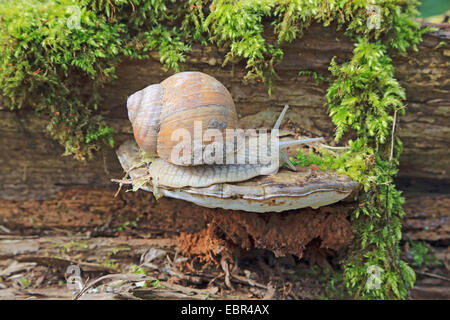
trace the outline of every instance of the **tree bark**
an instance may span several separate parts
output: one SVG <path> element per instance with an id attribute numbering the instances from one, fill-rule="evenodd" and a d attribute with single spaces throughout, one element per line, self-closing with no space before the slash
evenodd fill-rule
<path id="1" fill-rule="evenodd" d="M 283 60 L 276 68 L 279 77 L 274 86 L 270 97 L 262 82 L 242 82 L 245 72 L 244 63 L 239 62 L 221 67 L 226 52 L 225 48 L 195 46 L 184 66 L 184 70 L 198 70 L 213 75 L 229 89 L 235 101 L 243 128 L 272 126 L 283 104 L 291 105 L 286 123 L 299 128 L 306 134 L 325 135 L 331 142 L 334 128 L 328 116 L 324 98 L 328 83 L 316 83 L 311 77 L 297 75 L 300 70 L 311 70 L 327 76 L 330 61 L 335 55 L 338 63 L 350 59 L 353 48 L 352 42 L 333 28 L 324 28 L 318 25 L 314 25 L 306 30 L 302 38 L 284 48 L 285 55 Z M 120 178 L 123 174 L 113 149 L 100 151 L 92 162 L 82 163 L 68 157 L 60 157 L 64 149 L 45 135 L 46 118 L 38 116 L 32 111 L 11 112 L 0 105 L 0 199 L 19 200 L 42 200 L 55 198 L 59 191 L 72 188 L 97 189 L 116 187 L 110 182 L 110 178 Z M 407 92 L 407 114 L 400 119 L 399 130 L 404 146 L 399 175 L 405 178 L 427 178 L 450 181 L 450 151 L 448 147 L 450 104 L 450 82 L 448 78 L 450 67 L 448 43 L 450 29 L 448 25 L 442 25 L 439 31 L 425 35 L 418 52 L 394 58 L 396 75 Z M 104 98 L 103 106 L 108 122 L 116 131 L 116 147 L 132 136 L 131 127 L 127 118 L 126 99 L 128 95 L 150 84 L 159 82 L 170 75 L 162 70 L 157 56 L 144 60 L 124 60 L 117 70 L 118 79 L 104 87 L 102 94 Z"/>

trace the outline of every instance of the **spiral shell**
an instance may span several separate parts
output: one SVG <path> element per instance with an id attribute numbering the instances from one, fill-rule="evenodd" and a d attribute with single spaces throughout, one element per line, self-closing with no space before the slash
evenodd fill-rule
<path id="1" fill-rule="evenodd" d="M 196 141 L 197 137 L 194 131 L 194 125 L 198 120 L 203 133 L 208 129 L 217 129 L 224 138 L 226 129 L 236 129 L 238 124 L 236 109 L 230 93 L 217 79 L 200 72 L 182 72 L 171 76 L 160 83 L 149 86 L 135 93 L 128 98 L 127 105 L 129 118 L 132 124 L 135 138 L 139 146 L 145 151 L 150 154 L 172 163 L 171 157 L 173 148 L 180 142 L 171 135 L 178 129 L 184 129 L 189 133 L 193 144 L 198 143 L 205 145 L 214 141 Z"/>
<path id="2" fill-rule="evenodd" d="M 162 102 L 164 89 L 162 85 L 158 84 L 148 86 L 144 89 L 137 92 L 130 96 L 127 101 L 128 116 L 132 124 L 134 136 L 139 146 L 151 156 L 157 156 L 157 145 L 160 122 L 160 117 L 162 106 Z"/>

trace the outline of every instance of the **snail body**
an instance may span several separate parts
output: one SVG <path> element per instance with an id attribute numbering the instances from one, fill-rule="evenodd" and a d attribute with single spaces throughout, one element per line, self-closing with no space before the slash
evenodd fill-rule
<path id="1" fill-rule="evenodd" d="M 168 78 L 159 84 L 152 85 L 130 96 L 127 102 L 128 114 L 133 127 L 134 136 L 141 149 L 154 158 L 147 169 L 155 187 L 159 185 L 176 188 L 191 187 L 207 187 L 214 184 L 244 181 L 260 175 L 269 175 L 277 173 L 281 165 L 286 162 L 295 171 L 287 156 L 285 151 L 288 146 L 323 140 L 319 138 L 285 141 L 278 141 L 277 133 L 288 106 L 284 108 L 267 139 L 260 139 L 257 135 L 243 136 L 237 127 L 238 121 L 234 103 L 228 90 L 215 78 L 199 72 L 182 72 Z M 196 123 L 200 123 L 201 130 L 211 130 L 224 136 L 231 130 L 238 142 L 226 143 L 214 138 L 204 141 L 196 136 Z M 181 148 L 181 154 L 177 148 L 183 145 L 173 137 L 173 132 L 183 129 L 193 140 L 188 140 L 189 148 Z M 259 150 L 263 147 L 271 161 L 261 161 Z M 208 151 L 216 156 L 209 157 L 197 156 L 199 150 L 201 154 Z M 240 156 L 241 161 L 235 162 L 227 160 Z M 256 157 L 258 161 L 248 161 Z M 180 155 L 184 160 L 180 162 Z"/>
<path id="2" fill-rule="evenodd" d="M 279 164 L 278 159 L 275 161 L 268 161 L 265 165 L 257 158 L 252 164 L 248 156 L 258 153 L 258 136 L 245 137 L 245 145 L 242 153 L 244 158 L 243 163 L 213 164 L 206 164 L 194 166 L 182 166 L 176 165 L 159 158 L 153 160 L 149 167 L 149 173 L 155 183 L 176 188 L 180 188 L 188 186 L 197 187 L 205 187 L 213 184 L 220 183 L 244 181 L 260 175 L 267 175 L 278 172 Z M 268 150 L 270 153 L 270 142 L 268 142 Z"/>

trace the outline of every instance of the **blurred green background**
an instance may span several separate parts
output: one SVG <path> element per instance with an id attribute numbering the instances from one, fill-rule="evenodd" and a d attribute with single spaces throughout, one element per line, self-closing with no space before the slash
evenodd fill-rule
<path id="1" fill-rule="evenodd" d="M 450 0 L 421 0 L 421 5 L 419 9 L 422 18 L 424 18 L 430 22 L 439 23 L 443 22 L 445 16 L 450 14 Z"/>

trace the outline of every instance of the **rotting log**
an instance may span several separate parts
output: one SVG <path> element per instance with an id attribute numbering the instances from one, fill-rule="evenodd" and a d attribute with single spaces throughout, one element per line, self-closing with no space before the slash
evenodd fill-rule
<path id="1" fill-rule="evenodd" d="M 212 75 L 222 82 L 231 92 L 241 117 L 240 122 L 242 128 L 272 126 L 282 105 L 287 103 L 291 106 L 286 122 L 288 126 L 300 128 L 301 133 L 326 136 L 331 142 L 334 129 L 324 105 L 327 83 L 317 83 L 308 77 L 298 75 L 299 70 L 310 70 L 326 75 L 330 60 L 336 56 L 339 63 L 351 57 L 353 44 L 333 28 L 326 28 L 314 25 L 307 29 L 301 39 L 286 46 L 284 60 L 276 67 L 279 77 L 274 86 L 273 94 L 269 97 L 263 84 L 256 82 L 242 83 L 245 72 L 242 63 L 221 67 L 225 52 L 223 48 L 194 46 L 185 66 L 184 70 L 198 70 Z M 449 119 L 450 113 L 450 67 L 448 43 L 450 25 L 440 25 L 440 31 L 425 35 L 418 53 L 411 53 L 404 57 L 393 58 L 397 76 L 407 92 L 407 113 L 399 122 L 399 132 L 405 147 L 400 163 L 400 176 L 407 178 L 426 178 L 450 181 L 450 150 L 447 146 L 450 129 Z M 45 130 L 47 119 L 27 110 L 13 113 L 0 105 L 0 199 L 21 200 L 42 200 L 55 198 L 59 191 L 74 187 L 87 189 L 114 188 L 109 179 L 121 177 L 122 171 L 113 150 L 104 150 L 98 153 L 96 159 L 85 164 L 68 157 L 60 157 L 64 149 L 45 135 Z M 109 124 L 116 130 L 116 147 L 131 137 L 131 127 L 128 120 L 125 105 L 127 96 L 149 84 L 160 82 L 170 74 L 163 71 L 157 57 L 153 57 L 146 60 L 134 61 L 125 60 L 117 69 L 118 79 L 104 87 L 102 94 L 104 100 L 102 106 Z M 440 41 L 445 41 L 448 45 L 439 47 Z"/>
<path id="2" fill-rule="evenodd" d="M 118 198 L 113 198 L 116 186 L 109 179 L 123 177 L 123 171 L 113 149 L 102 150 L 92 162 L 80 163 L 69 157 L 62 157 L 63 148 L 45 134 L 47 119 L 25 109 L 18 112 L 7 111 L 0 103 L 0 224 L 0 233 L 29 234 L 61 228 L 70 232 L 89 231 L 99 235 L 128 221 L 142 217 L 136 232 L 154 236 L 176 236 L 181 232 L 193 234 L 202 230 L 211 221 L 216 225 L 227 226 L 221 213 L 176 200 L 162 199 L 156 202 L 151 194 L 120 194 Z M 279 76 L 269 97 L 263 84 L 256 82 L 242 82 L 245 72 L 242 62 L 222 67 L 225 50 L 221 48 L 195 46 L 184 67 L 185 70 L 198 70 L 213 75 L 229 89 L 235 101 L 240 118 L 240 128 L 271 127 L 279 113 L 281 106 L 288 103 L 291 107 L 286 117 L 285 128 L 298 128 L 297 133 L 308 135 L 323 135 L 331 144 L 333 133 L 333 126 L 327 114 L 324 98 L 328 84 L 314 81 L 308 77 L 298 75 L 299 70 L 311 70 L 327 76 L 329 61 L 335 56 L 340 63 L 351 57 L 353 44 L 335 29 L 314 25 L 306 30 L 302 39 L 286 46 L 284 60 L 276 68 Z M 450 83 L 448 77 L 450 69 L 448 42 L 450 27 L 443 24 L 439 31 L 426 35 L 417 53 L 395 58 L 396 75 L 407 91 L 407 114 L 400 119 L 399 132 L 405 147 L 401 160 L 400 175 L 404 180 L 425 178 L 450 182 L 450 156 L 447 141 L 450 129 Z M 125 60 L 117 69 L 118 79 L 104 87 L 102 94 L 104 99 L 102 108 L 109 123 L 116 131 L 116 147 L 133 137 L 125 106 L 127 96 L 149 84 L 159 82 L 170 75 L 162 70 L 157 55 L 145 60 Z M 266 229 L 247 225 L 244 213 L 240 224 L 224 231 L 229 239 L 238 239 L 242 229 L 253 228 L 262 234 Z M 284 251 L 301 256 L 303 248 L 316 237 L 323 238 L 324 234 L 313 234 L 300 243 L 289 243 Z M 410 214 L 405 223 L 407 233 L 413 230 L 418 219 Z M 319 229 L 331 227 L 333 223 L 325 218 L 333 213 L 325 213 Z M 263 238 L 255 247 L 277 250 Z M 272 217 L 274 223 L 290 225 L 289 218 Z M 422 232 L 416 239 L 433 240 L 437 237 Z M 344 209 L 339 217 L 343 229 L 347 230 Z M 444 231 L 437 239 L 448 239 L 448 232 Z M 268 217 L 260 216 L 253 224 L 265 221 Z M 347 231 L 340 239 L 344 243 L 349 239 Z M 251 248 L 244 240 L 243 248 Z M 439 45 L 441 41 L 446 41 L 446 46 Z M 258 236 L 253 235 L 253 242 Z"/>
<path id="3" fill-rule="evenodd" d="M 0 207 L 0 235 L 16 236 L 23 235 L 35 235 L 56 230 L 66 233 L 83 232 L 88 232 L 93 236 L 110 236 L 114 234 L 111 230 L 116 230 L 129 221 L 136 221 L 140 218 L 137 224 L 133 229 L 137 236 L 154 237 L 176 237 L 180 232 L 189 233 L 198 232 L 205 228 L 214 216 L 206 214 L 205 210 L 214 213 L 214 209 L 203 208 L 187 202 L 180 200 L 163 197 L 157 202 L 151 193 L 143 191 L 132 193 L 122 192 L 114 199 L 114 190 L 106 189 L 97 190 L 81 188 L 73 188 L 58 192 L 55 199 L 43 200 L 36 200 L 32 199 L 23 201 L 7 200 L 2 200 Z M 450 230 L 448 229 L 450 196 L 446 195 L 428 195 L 408 198 L 405 205 L 406 217 L 404 221 L 404 236 L 414 240 L 441 241 L 448 243 L 450 239 Z M 265 220 L 266 215 L 261 217 L 261 221 Z M 243 219 L 243 228 L 247 228 Z"/>
<path id="4" fill-rule="evenodd" d="M 439 242 L 444 246 L 448 246 L 450 242 L 450 195 L 429 195 L 427 196 L 420 196 L 407 199 L 407 206 L 405 207 L 406 217 L 404 221 L 404 236 L 413 240 L 424 240 L 432 242 Z"/>
<path id="5" fill-rule="evenodd" d="M 159 236 L 163 234 L 172 236 L 181 232 L 194 233 L 200 231 L 211 221 L 220 221 L 220 217 L 208 214 L 198 207 L 179 200 L 162 199 L 157 203 L 150 194 L 120 194 L 119 198 L 113 199 L 115 186 L 109 179 L 123 177 L 123 172 L 113 149 L 102 150 L 92 162 L 80 163 L 69 157 L 62 157 L 63 148 L 44 134 L 47 119 L 28 110 L 13 113 L 0 105 L 0 227 L 0 232 L 31 233 L 60 227 L 72 231 L 89 230 L 100 235 L 108 224 L 117 227 L 128 220 L 144 217 L 140 222 L 145 228 L 136 230 Z M 333 126 L 327 114 L 324 98 L 328 84 L 314 81 L 308 77 L 297 75 L 300 70 L 311 70 L 327 76 L 329 61 L 335 56 L 340 63 L 351 57 L 353 43 L 332 28 L 311 25 L 300 40 L 286 46 L 284 59 L 276 68 L 279 76 L 269 97 L 263 84 L 256 82 L 242 82 L 245 72 L 242 62 L 222 67 L 225 52 L 223 48 L 195 46 L 187 60 L 184 70 L 198 70 L 213 75 L 230 90 L 236 104 L 242 128 L 271 127 L 279 113 L 281 106 L 287 103 L 291 106 L 284 127 L 298 128 L 300 134 L 325 136 L 330 143 L 333 135 Z M 396 75 L 407 91 L 407 114 L 400 119 L 399 132 L 405 147 L 401 160 L 400 175 L 404 180 L 425 178 L 450 182 L 450 152 L 446 145 L 450 129 L 450 81 L 448 77 L 450 69 L 448 42 L 450 35 L 450 25 L 441 25 L 439 31 L 424 36 L 418 52 L 395 58 Z M 162 70 L 157 55 L 145 60 L 125 60 L 117 69 L 118 79 L 104 87 L 102 94 L 104 99 L 102 108 L 109 123 L 116 131 L 116 147 L 131 138 L 132 133 L 125 106 L 127 96 L 149 84 L 159 82 L 170 75 Z M 410 215 L 406 223 L 406 231 L 414 230 L 413 223 L 418 219 Z M 286 251 L 301 255 L 300 249 L 306 242 Z M 436 236 L 428 236 L 424 233 L 416 239 L 433 240 Z M 449 239 L 446 230 L 438 239 Z M 239 233 L 232 230 L 227 236 L 234 237 Z M 248 228 L 247 224 L 235 228 Z M 258 247 L 271 247 L 263 243 Z M 442 47 L 441 41 L 448 43 Z"/>

